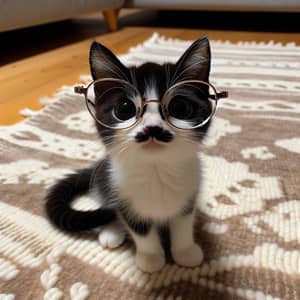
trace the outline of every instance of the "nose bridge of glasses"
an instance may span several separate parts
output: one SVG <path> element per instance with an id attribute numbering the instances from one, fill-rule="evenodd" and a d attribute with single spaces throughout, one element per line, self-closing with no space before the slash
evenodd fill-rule
<path id="1" fill-rule="evenodd" d="M 148 99 L 144 101 L 144 105 L 146 105 L 150 103 L 160 103 L 160 100 L 158 99 Z"/>
<path id="2" fill-rule="evenodd" d="M 160 114 L 160 100 L 156 99 L 148 99 L 150 100 L 145 100 L 143 104 L 143 117 L 142 124 L 145 126 L 162 126 L 162 117 Z"/>
<path id="3" fill-rule="evenodd" d="M 143 101 L 143 111 L 146 113 L 157 113 L 159 111 L 160 101 L 157 99 L 148 99 Z"/>

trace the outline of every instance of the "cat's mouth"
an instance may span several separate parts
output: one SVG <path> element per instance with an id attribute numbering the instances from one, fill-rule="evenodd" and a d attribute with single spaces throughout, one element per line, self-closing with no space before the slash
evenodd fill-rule
<path id="1" fill-rule="evenodd" d="M 144 142 L 142 147 L 145 149 L 160 149 L 166 145 L 166 142 L 160 141 L 155 138 L 148 138 L 148 140 Z"/>

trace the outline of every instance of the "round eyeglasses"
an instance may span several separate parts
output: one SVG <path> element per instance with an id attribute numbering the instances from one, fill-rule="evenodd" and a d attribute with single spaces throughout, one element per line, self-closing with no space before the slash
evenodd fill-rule
<path id="1" fill-rule="evenodd" d="M 145 106 L 154 103 L 159 104 L 159 111 L 163 119 L 167 121 L 171 126 L 180 129 L 191 129 L 200 127 L 204 125 L 212 118 L 216 111 L 217 105 L 219 99 L 228 97 L 228 93 L 224 91 L 218 92 L 212 84 L 203 81 L 193 80 L 187 80 L 176 83 L 166 90 L 160 99 L 144 99 L 136 87 L 126 81 L 113 78 L 106 78 L 92 81 L 87 87 L 77 86 L 74 89 L 75 93 L 84 94 L 87 108 L 94 119 L 100 124 L 105 127 L 113 129 L 128 129 L 136 125 L 142 118 Z"/>

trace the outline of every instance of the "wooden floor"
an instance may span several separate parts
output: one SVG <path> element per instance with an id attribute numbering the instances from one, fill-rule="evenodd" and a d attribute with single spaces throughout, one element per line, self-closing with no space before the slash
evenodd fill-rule
<path id="1" fill-rule="evenodd" d="M 141 42 L 151 36 L 154 31 L 158 32 L 169 37 L 175 37 L 183 39 L 194 39 L 207 32 L 210 39 L 227 40 L 235 42 L 242 40 L 253 41 L 266 41 L 273 40 L 285 43 L 294 41 L 300 45 L 300 37 L 298 33 L 269 33 L 243 32 L 235 31 L 175 29 L 131 27 L 125 28 L 117 32 L 103 35 L 88 39 L 18 61 L 4 66 L 0 68 L 0 125 L 5 125 L 12 124 L 21 120 L 22 116 L 19 114 L 19 110 L 25 107 L 35 110 L 40 109 L 39 98 L 46 96 L 51 96 L 60 86 L 77 83 L 80 75 L 89 73 L 88 64 L 88 51 L 91 41 L 95 39 L 111 48 L 115 53 L 119 54 L 126 53 L 129 48 Z"/>

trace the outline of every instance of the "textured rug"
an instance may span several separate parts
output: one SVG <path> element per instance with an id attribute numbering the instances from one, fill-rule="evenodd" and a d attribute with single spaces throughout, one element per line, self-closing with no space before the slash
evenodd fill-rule
<path id="1" fill-rule="evenodd" d="M 67 235 L 56 230 L 48 223 L 43 211 L 45 189 L 58 178 L 74 169 L 84 167 L 103 155 L 104 149 L 97 139 L 91 118 L 86 111 L 81 96 L 73 94 L 72 87 L 63 87 L 50 99 L 41 99 L 49 104 L 43 109 L 17 125 L 0 128 L 0 283 L 0 299 L 45 299 L 49 300 L 68 299 L 76 300 L 93 299 L 174 299 L 178 300 L 207 299 L 273 299 L 295 300 L 300 299 L 300 62 L 300 48 L 293 45 L 242 43 L 235 44 L 212 41 L 213 63 L 211 81 L 220 89 L 228 89 L 231 97 L 223 101 L 202 150 L 202 159 L 205 166 L 202 196 L 198 203 L 198 212 L 196 228 L 196 239 L 203 247 L 205 255 L 204 264 L 195 268 L 184 268 L 169 264 L 160 272 L 150 275 L 139 271 L 134 264 L 133 246 L 128 242 L 116 250 L 101 249 L 95 234 Z M 120 58 L 127 64 L 138 64 L 148 60 L 159 62 L 176 60 L 191 42 L 167 39 L 154 34 L 151 38 Z M 74 206 L 80 209 L 94 207 L 92 200 L 83 196 Z"/>

